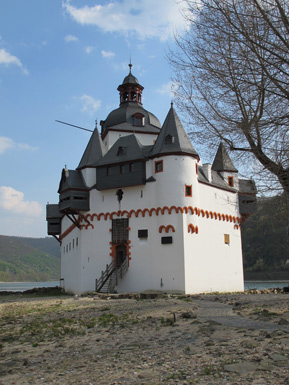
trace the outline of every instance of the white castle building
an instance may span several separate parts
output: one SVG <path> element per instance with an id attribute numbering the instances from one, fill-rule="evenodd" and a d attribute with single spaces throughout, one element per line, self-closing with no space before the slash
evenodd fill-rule
<path id="1" fill-rule="evenodd" d="M 256 208 L 256 189 L 253 180 L 239 178 L 238 173 L 221 142 L 212 165 L 208 164 L 201 165 L 200 159 L 189 139 L 172 105 L 162 126 L 156 116 L 144 109 L 142 105 L 142 94 L 143 88 L 132 74 L 130 64 L 130 72 L 118 89 L 120 96 L 120 106 L 109 114 L 101 124 L 101 135 L 96 127 L 92 135 L 76 170 L 63 169 L 59 189 L 59 204 L 47 204 L 48 234 L 59 239 L 61 250 L 61 277 L 65 290 L 77 294 L 89 291 L 116 292 L 138 292 L 148 290 L 158 290 L 180 292 L 188 294 L 214 291 L 225 292 L 240 291 L 244 290 L 241 236 L 241 224 Z"/>

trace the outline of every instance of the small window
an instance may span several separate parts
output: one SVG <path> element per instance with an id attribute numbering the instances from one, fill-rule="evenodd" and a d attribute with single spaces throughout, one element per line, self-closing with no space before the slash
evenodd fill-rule
<path id="1" fill-rule="evenodd" d="M 229 245 L 230 243 L 230 235 L 228 234 L 224 234 L 224 243 Z"/>
<path id="2" fill-rule="evenodd" d="M 166 236 L 168 237 L 162 237 L 161 240 L 161 244 L 172 244 L 173 242 L 173 238 L 170 236 Z"/>
<path id="3" fill-rule="evenodd" d="M 133 115 L 133 120 L 134 118 L 133 122 L 134 126 L 139 126 L 143 127 L 145 122 L 145 120 L 143 119 L 145 119 L 143 115 L 139 113 L 137 113 Z"/>
<path id="4" fill-rule="evenodd" d="M 129 166 L 129 172 L 134 172 L 135 170 L 135 164 L 134 163 L 130 163 Z"/>
<path id="5" fill-rule="evenodd" d="M 119 146 L 117 152 L 117 156 L 122 155 L 126 153 L 126 148 L 122 146 Z"/>
<path id="6" fill-rule="evenodd" d="M 138 230 L 138 238 L 148 238 L 148 229 L 141 229 L 143 230 Z"/>
<path id="7" fill-rule="evenodd" d="M 75 246 L 75 240 L 73 238 L 73 250 Z"/>
<path id="8" fill-rule="evenodd" d="M 111 167 L 107 167 L 106 172 L 107 172 L 107 176 L 113 175 L 112 174 L 112 168 Z"/>
<path id="9" fill-rule="evenodd" d="M 176 141 L 175 140 L 174 136 L 173 136 L 169 134 L 165 137 L 165 143 L 168 144 L 172 144 Z"/>
<path id="10" fill-rule="evenodd" d="M 76 246 L 78 246 L 78 236 L 76 239 Z"/>
<path id="11" fill-rule="evenodd" d="M 163 162 L 162 160 L 160 161 L 156 161 L 155 164 L 155 173 L 162 172 L 163 172 Z"/>
<path id="12" fill-rule="evenodd" d="M 196 171 L 197 176 L 198 174 L 198 165 L 199 164 L 195 163 Z"/>
<path id="13" fill-rule="evenodd" d="M 125 166 L 124 165 L 120 165 L 120 174 L 124 174 L 125 172 Z"/>
<path id="14" fill-rule="evenodd" d="M 229 176 L 228 179 L 228 183 L 230 187 L 234 187 L 234 178 L 231 176 Z"/>
<path id="15" fill-rule="evenodd" d="M 192 197 L 192 185 L 186 185 L 185 188 L 185 196 L 188 197 Z"/>

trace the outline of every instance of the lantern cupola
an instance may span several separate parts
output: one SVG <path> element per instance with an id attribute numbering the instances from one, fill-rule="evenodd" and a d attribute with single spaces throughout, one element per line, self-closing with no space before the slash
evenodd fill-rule
<path id="1" fill-rule="evenodd" d="M 123 83 L 119 86 L 117 90 L 119 91 L 120 95 L 120 105 L 124 104 L 122 103 L 134 102 L 139 104 L 142 105 L 142 92 L 144 88 L 139 83 L 138 79 L 131 72 L 132 65 L 130 62 L 129 66 L 130 70 L 129 69 L 129 74 L 124 78 Z"/>

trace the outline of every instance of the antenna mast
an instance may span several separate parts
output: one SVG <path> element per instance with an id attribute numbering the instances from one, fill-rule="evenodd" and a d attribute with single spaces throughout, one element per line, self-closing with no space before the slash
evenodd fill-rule
<path id="1" fill-rule="evenodd" d="M 56 122 L 71 126 L 77 128 L 90 132 L 93 132 L 93 130 L 88 129 L 78 126 L 72 124 L 57 120 L 55 120 Z"/>

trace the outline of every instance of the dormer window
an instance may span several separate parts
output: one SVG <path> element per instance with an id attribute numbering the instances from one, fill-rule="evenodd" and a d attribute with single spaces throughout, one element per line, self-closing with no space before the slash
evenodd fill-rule
<path id="1" fill-rule="evenodd" d="M 134 118 L 133 125 L 135 126 L 139 126 L 143 127 L 145 123 L 145 119 L 144 115 L 140 114 L 141 113 L 137 113 L 133 115 L 133 120 Z"/>
<path id="2" fill-rule="evenodd" d="M 126 148 L 121 146 L 118 147 L 117 156 L 125 154 L 126 150 Z"/>
<path id="3" fill-rule="evenodd" d="M 176 141 L 175 140 L 174 136 L 173 136 L 169 134 L 165 137 L 165 144 L 172 144 Z"/>

